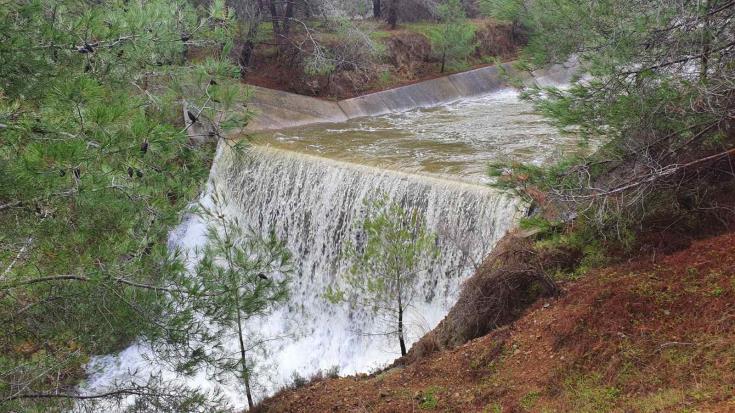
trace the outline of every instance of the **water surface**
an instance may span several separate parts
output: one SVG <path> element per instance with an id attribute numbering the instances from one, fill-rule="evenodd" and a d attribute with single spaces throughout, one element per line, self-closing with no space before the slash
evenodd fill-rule
<path id="1" fill-rule="evenodd" d="M 254 142 L 292 151 L 413 173 L 432 174 L 478 183 L 488 183 L 487 166 L 489 162 L 528 162 L 538 165 L 548 163 L 566 153 L 580 150 L 576 138 L 561 135 L 539 115 L 534 112 L 530 103 L 521 101 L 515 91 L 504 91 L 477 98 L 459 101 L 445 106 L 367 118 L 360 118 L 337 124 L 319 124 L 254 135 Z"/>

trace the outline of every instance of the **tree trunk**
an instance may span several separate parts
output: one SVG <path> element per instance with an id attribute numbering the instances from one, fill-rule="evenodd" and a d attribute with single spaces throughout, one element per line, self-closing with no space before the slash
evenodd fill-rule
<path id="1" fill-rule="evenodd" d="M 294 0 L 288 0 L 283 19 L 282 26 L 283 30 L 282 31 L 283 35 L 288 35 L 289 32 L 291 19 L 293 18 Z"/>
<path id="2" fill-rule="evenodd" d="M 246 70 L 251 65 L 252 61 L 253 52 L 254 46 L 253 42 L 248 40 L 244 44 L 240 54 L 239 61 L 241 78 L 245 76 Z"/>
<path id="3" fill-rule="evenodd" d="M 518 31 L 518 21 L 515 17 L 512 21 L 511 30 L 511 38 L 513 41 L 517 41 Z"/>
<path id="4" fill-rule="evenodd" d="M 445 67 L 446 55 L 446 51 L 447 50 L 443 51 L 441 61 L 441 66 L 440 73 L 444 73 Z"/>
<path id="5" fill-rule="evenodd" d="M 704 10 L 705 15 L 704 20 L 704 27 L 702 52 L 700 72 L 700 80 L 704 81 L 707 80 L 708 72 L 709 59 L 710 47 L 710 42 L 709 38 L 710 34 L 710 20 L 709 16 L 710 8 L 710 2 L 707 0 Z"/>
<path id="6" fill-rule="evenodd" d="M 245 385 L 246 393 L 248 404 L 248 410 L 253 410 L 254 406 L 254 404 L 251 391 L 249 377 L 244 380 L 245 381 Z"/>
<path id="7" fill-rule="evenodd" d="M 398 299 L 398 335 L 401 353 L 401 356 L 405 356 L 407 354 L 403 331 L 403 308 L 400 293 Z"/>
<path id="8" fill-rule="evenodd" d="M 390 0 L 390 4 L 388 14 L 387 21 L 389 25 L 392 30 L 396 29 L 398 18 L 397 13 L 398 15 L 398 1 L 400 0 Z"/>
<path id="9" fill-rule="evenodd" d="M 274 39 L 274 43 L 279 44 L 280 36 L 279 16 L 274 0 L 269 0 L 269 9 L 271 17 L 272 26 Z"/>
<path id="10" fill-rule="evenodd" d="M 373 0 L 373 17 L 377 19 L 381 18 L 381 0 Z"/>
<path id="11" fill-rule="evenodd" d="M 243 381 L 244 381 L 249 410 L 253 410 L 254 404 L 250 384 L 250 374 L 246 362 L 246 352 L 244 342 L 242 324 L 239 302 L 239 292 L 235 289 L 235 304 L 237 307 L 237 319 L 238 335 L 241 357 L 241 372 Z"/>
<path id="12" fill-rule="evenodd" d="M 239 63 L 241 71 L 241 76 L 245 76 L 246 69 L 252 65 L 255 44 L 254 42 L 257 34 L 258 26 L 257 21 L 251 25 L 246 35 L 245 39 L 242 50 L 241 50 L 239 59 Z"/>

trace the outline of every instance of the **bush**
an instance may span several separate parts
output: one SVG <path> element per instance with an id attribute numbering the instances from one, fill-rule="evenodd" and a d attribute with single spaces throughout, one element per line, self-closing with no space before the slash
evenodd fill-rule
<path id="1" fill-rule="evenodd" d="M 733 25 L 723 1 L 712 1 L 705 4 L 682 2 L 656 3 L 621 3 L 612 8 L 605 2 L 567 0 L 486 0 L 500 17 L 511 19 L 530 31 L 530 43 L 524 54 L 525 60 L 538 66 L 566 61 L 572 55 L 589 78 L 565 88 L 531 86 L 523 95 L 564 132 L 578 134 L 581 143 L 594 142 L 601 144 L 600 150 L 588 157 L 567 160 L 562 164 L 548 168 L 509 165 L 499 179 L 499 184 L 518 188 L 544 205 L 558 220 L 566 222 L 583 217 L 586 229 L 616 248 L 631 250 L 636 236 L 657 223 L 663 228 L 695 226 L 692 215 L 704 220 L 724 209 L 718 200 L 734 182 L 731 164 L 735 154 L 735 138 L 731 114 L 735 105 L 734 82 L 735 46 L 731 32 L 720 28 Z M 732 225 L 732 219 L 724 219 L 722 225 Z"/>
<path id="2" fill-rule="evenodd" d="M 310 384 L 315 383 L 321 381 L 325 379 L 335 379 L 339 377 L 339 365 L 335 365 L 327 369 L 318 371 L 308 378 L 301 375 L 297 372 L 292 372 L 291 383 L 288 387 L 292 389 L 296 389 L 304 387 Z"/>
<path id="3" fill-rule="evenodd" d="M 432 51 L 435 56 L 441 63 L 441 67 L 440 71 L 444 73 L 446 65 L 455 68 L 464 66 L 469 55 L 473 53 L 476 47 L 475 38 L 475 26 L 467 23 L 464 11 L 460 0 L 447 0 L 436 8 L 441 24 L 437 27 L 429 31 L 429 35 L 432 45 Z"/>

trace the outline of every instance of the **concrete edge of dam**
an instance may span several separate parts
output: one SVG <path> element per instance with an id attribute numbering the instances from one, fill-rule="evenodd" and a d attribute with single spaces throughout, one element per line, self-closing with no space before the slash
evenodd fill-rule
<path id="1" fill-rule="evenodd" d="M 510 86 L 503 78 L 502 71 L 518 74 L 511 63 L 504 63 L 501 70 L 495 66 L 489 66 L 412 84 L 339 101 L 330 101 L 282 91 L 253 86 L 249 86 L 254 94 L 249 104 L 256 114 L 244 131 L 255 132 L 283 129 L 319 123 L 336 123 L 367 116 L 377 116 L 420 108 L 437 107 L 464 98 L 469 98 L 501 90 Z M 556 65 L 535 72 L 533 77 L 526 75 L 524 79 L 530 82 L 533 78 L 540 83 L 556 84 L 569 82 L 575 72 L 575 64 Z"/>

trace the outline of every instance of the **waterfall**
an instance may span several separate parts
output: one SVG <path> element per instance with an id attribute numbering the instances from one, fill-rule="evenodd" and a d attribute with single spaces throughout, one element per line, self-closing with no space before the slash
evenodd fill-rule
<path id="1" fill-rule="evenodd" d="M 297 267 L 292 279 L 290 304 L 272 323 L 282 326 L 281 333 L 294 332 L 299 336 L 293 341 L 283 343 L 276 356 L 282 369 L 308 374 L 337 365 L 342 373 L 353 373 L 380 366 L 396 357 L 398 348 L 394 338 L 360 336 L 359 332 L 381 331 L 369 312 L 351 310 L 345 305 L 335 305 L 322 298 L 327 286 L 345 287 L 338 276 L 351 264 L 343 259 L 341 252 L 346 241 L 355 241 L 359 231 L 357 225 L 365 215 L 365 201 L 382 192 L 408 209 L 417 209 L 425 219 L 428 229 L 437 234 L 440 257 L 426 274 L 418 279 L 415 288 L 418 294 L 408 315 L 409 344 L 435 326 L 455 302 L 462 280 L 469 276 L 498 239 L 518 220 L 518 200 L 478 185 L 376 168 L 275 149 L 257 147 L 238 157 L 231 149 L 223 150 L 211 181 L 229 197 L 229 213 L 237 215 L 245 225 L 263 233 L 273 230 L 294 254 Z"/>
<path id="2" fill-rule="evenodd" d="M 304 377 L 337 366 L 341 374 L 367 372 L 385 365 L 400 355 L 396 338 L 364 334 L 385 329 L 370 312 L 350 307 L 348 303 L 332 304 L 322 296 L 328 286 L 345 287 L 339 273 L 350 265 L 341 254 L 345 241 L 355 240 L 359 232 L 358 224 L 365 215 L 365 201 L 380 193 L 423 215 L 428 229 L 436 233 L 440 256 L 428 272 L 421 276 L 414 287 L 417 294 L 406 315 L 407 342 L 409 346 L 438 323 L 456 301 L 461 285 L 501 236 L 517 222 L 521 208 L 518 200 L 480 185 L 345 162 L 255 145 L 242 153 L 222 143 L 211 172 L 209 188 L 216 188 L 228 199 L 227 213 L 238 217 L 241 225 L 265 233 L 273 229 L 294 255 L 295 271 L 292 275 L 289 303 L 267 319 L 256 321 L 249 326 L 265 337 L 289 336 L 272 344 L 269 353 L 270 382 L 264 393 L 271 393 L 279 387 L 289 383 L 294 372 Z M 152 365 L 146 345 L 136 344 L 118 355 L 95 358 L 89 367 L 90 379 L 87 389 L 98 389 L 124 378 L 127 371 L 159 371 L 164 367 Z M 189 217 L 171 235 L 170 244 L 192 252 L 203 244 L 205 223 L 199 217 Z M 235 407 L 244 407 L 244 394 L 236 385 L 222 390 Z M 201 373 L 184 381 L 205 389 L 218 388 Z M 174 373 L 168 372 L 167 377 L 178 379 Z"/>

